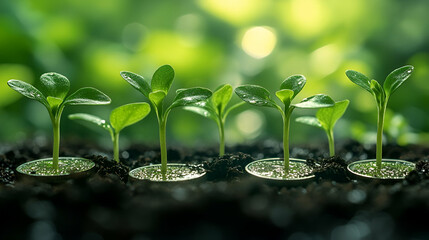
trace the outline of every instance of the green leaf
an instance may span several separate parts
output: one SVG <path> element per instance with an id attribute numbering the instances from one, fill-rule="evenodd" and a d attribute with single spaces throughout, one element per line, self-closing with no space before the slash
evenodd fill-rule
<path id="1" fill-rule="evenodd" d="M 281 90 L 286 89 L 292 90 L 294 93 L 292 97 L 291 96 L 291 100 L 294 99 L 297 94 L 302 90 L 306 83 L 306 78 L 302 75 L 292 75 L 284 80 L 281 85 L 280 88 Z"/>
<path id="2" fill-rule="evenodd" d="M 205 117 L 209 118 L 213 120 L 218 121 L 217 114 L 215 110 L 216 109 L 213 109 L 207 101 L 202 101 L 192 104 L 193 105 L 183 107 L 185 110 L 193 112 L 202 116 Z"/>
<path id="3" fill-rule="evenodd" d="M 111 100 L 107 95 L 96 89 L 91 87 L 87 87 L 79 89 L 78 90 L 69 96 L 68 96 L 64 102 L 64 104 L 71 105 L 101 105 L 108 104 L 112 101 Z"/>
<path id="4" fill-rule="evenodd" d="M 318 94 L 304 99 L 299 103 L 298 104 L 294 104 L 293 106 L 299 108 L 321 108 L 334 106 L 335 102 L 328 96 L 324 94 Z"/>
<path id="5" fill-rule="evenodd" d="M 242 85 L 244 86 L 240 86 L 235 89 L 235 93 L 244 101 L 250 104 L 258 106 L 264 106 L 269 107 L 278 108 L 278 105 L 271 99 L 270 94 L 266 89 L 260 86 L 254 85 Z"/>
<path id="6" fill-rule="evenodd" d="M 70 119 L 75 120 L 81 120 L 89 122 L 101 127 L 111 132 L 112 130 L 111 126 L 105 120 L 93 115 L 89 114 L 82 113 L 78 113 L 76 114 L 71 114 L 67 117 Z"/>
<path id="7" fill-rule="evenodd" d="M 158 68 L 153 75 L 151 83 L 151 87 L 152 91 L 163 91 L 167 94 L 172 84 L 174 77 L 175 74 L 173 68 L 169 65 L 165 65 Z"/>
<path id="8" fill-rule="evenodd" d="M 395 91 L 409 78 L 412 73 L 414 69 L 414 67 L 410 65 L 407 65 L 394 70 L 386 77 L 383 87 L 384 87 L 385 93 L 389 98 L 393 93 Z"/>
<path id="9" fill-rule="evenodd" d="M 288 108 L 289 107 L 294 95 L 294 91 L 289 89 L 283 89 L 281 90 L 280 90 L 275 93 L 278 98 L 283 102 L 286 108 Z"/>
<path id="10" fill-rule="evenodd" d="M 347 70 L 346 73 L 347 77 L 354 83 L 371 93 L 372 93 L 370 85 L 370 80 L 368 77 L 361 73 L 353 70 Z"/>
<path id="11" fill-rule="evenodd" d="M 379 106 L 383 105 L 386 99 L 386 95 L 382 87 L 376 80 L 372 80 L 370 86 L 377 103 Z"/>
<path id="12" fill-rule="evenodd" d="M 295 119 L 295 121 L 301 123 L 306 124 L 308 125 L 317 127 L 322 128 L 322 126 L 318 119 L 314 117 L 309 116 L 305 116 L 303 117 L 299 117 Z"/>
<path id="13" fill-rule="evenodd" d="M 224 84 L 220 86 L 214 91 L 212 96 L 211 99 L 217 113 L 218 114 L 219 114 L 223 113 L 225 108 L 231 99 L 233 89 L 231 85 L 227 84 Z"/>
<path id="14" fill-rule="evenodd" d="M 124 105 L 114 109 L 111 113 L 110 116 L 110 122 L 112 126 L 116 131 L 116 133 L 120 132 L 122 129 L 135 123 L 141 120 L 146 117 L 149 113 L 151 109 L 150 108 L 150 104 L 142 102 L 144 103 L 133 103 Z"/>
<path id="15" fill-rule="evenodd" d="M 149 98 L 149 94 L 151 91 L 151 89 L 149 85 L 144 79 L 143 77 L 137 74 L 130 72 L 126 71 L 122 71 L 120 74 L 124 80 L 126 80 L 129 84 L 142 93 L 148 98 Z"/>
<path id="16" fill-rule="evenodd" d="M 333 107 L 319 109 L 317 113 L 316 112 L 316 116 L 322 127 L 326 130 L 328 130 L 333 129 L 337 121 L 342 117 L 346 110 L 348 106 L 349 102 L 349 100 L 345 100 L 336 102 Z"/>
<path id="17" fill-rule="evenodd" d="M 206 100 L 212 95 L 212 92 L 208 89 L 206 88 L 196 87 L 194 88 L 184 89 L 180 89 L 176 91 L 176 96 L 169 108 L 170 109 L 177 107 L 184 106 L 188 106 L 194 104 L 194 103 Z"/>
<path id="18" fill-rule="evenodd" d="M 42 91 L 47 97 L 50 96 L 60 99 L 63 101 L 67 95 L 69 91 L 70 87 L 70 83 L 68 79 L 64 76 L 58 73 L 51 72 L 49 73 L 44 73 L 40 78 L 40 80 L 42 84 Z"/>
<path id="19" fill-rule="evenodd" d="M 163 91 L 160 90 L 156 91 L 149 93 L 149 100 L 158 108 L 160 108 L 162 106 L 162 102 L 165 97 L 166 97 L 166 93 Z"/>
<path id="20" fill-rule="evenodd" d="M 52 110 L 53 109 L 54 109 L 60 105 L 63 101 L 63 99 L 58 98 L 49 96 L 48 95 L 47 100 Z"/>
<path id="21" fill-rule="evenodd" d="M 11 79 L 6 83 L 14 90 L 26 97 L 31 99 L 36 100 L 43 104 L 47 109 L 50 109 L 50 105 L 47 100 L 43 93 L 36 88 L 30 84 L 27 83 L 20 80 L 15 80 Z"/>

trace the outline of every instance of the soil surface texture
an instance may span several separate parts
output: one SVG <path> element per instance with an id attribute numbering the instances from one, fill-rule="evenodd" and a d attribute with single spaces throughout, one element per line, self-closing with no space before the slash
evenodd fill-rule
<path id="1" fill-rule="evenodd" d="M 96 163 L 97 171 L 90 178 L 66 181 L 62 183 L 51 184 L 16 178 L 16 167 L 22 163 L 37 159 L 50 157 L 52 147 L 44 141 L 30 141 L 18 144 L 0 145 L 0 211 L 2 220 L 0 239 L 126 239 L 141 240 L 164 239 L 286 239 L 290 240 L 309 239 L 321 240 L 326 239 L 338 240 L 347 239 L 429 239 L 428 217 L 429 213 L 429 147 L 411 145 L 404 147 L 393 145 L 384 146 L 384 158 L 407 160 L 416 163 L 416 168 L 402 181 L 392 184 L 383 184 L 376 181 L 366 182 L 351 179 L 346 169 L 347 163 L 375 157 L 375 146 L 366 146 L 353 141 L 337 143 L 338 155 L 328 158 L 326 146 L 291 146 L 291 157 L 305 159 L 309 165 L 314 167 L 315 180 L 307 185 L 291 187 L 270 184 L 245 173 L 245 166 L 254 160 L 282 156 L 282 143 L 269 140 L 248 145 L 239 145 L 227 148 L 225 157 L 218 157 L 215 147 L 205 149 L 169 148 L 168 153 L 169 162 L 201 165 L 208 172 L 201 181 L 174 183 L 128 182 L 128 170 L 160 162 L 159 148 L 136 144 L 122 150 L 120 165 L 113 161 L 109 150 L 86 142 L 64 139 L 59 156 L 85 157 Z"/>

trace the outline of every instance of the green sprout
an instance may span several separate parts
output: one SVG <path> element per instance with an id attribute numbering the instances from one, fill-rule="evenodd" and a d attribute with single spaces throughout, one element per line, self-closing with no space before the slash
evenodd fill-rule
<path id="1" fill-rule="evenodd" d="M 312 126 L 318 127 L 324 129 L 327 135 L 329 143 L 329 148 L 330 156 L 334 156 L 335 152 L 334 137 L 333 130 L 337 120 L 341 118 L 345 112 L 349 104 L 349 100 L 339 101 L 334 103 L 336 104 L 332 107 L 324 108 L 319 109 L 316 114 L 316 117 L 308 116 L 300 117 L 295 120 L 298 122 L 303 123 Z"/>
<path id="2" fill-rule="evenodd" d="M 63 110 L 66 105 L 99 105 L 108 104 L 112 101 L 109 97 L 100 91 L 94 88 L 86 87 L 79 89 L 71 95 L 67 96 L 70 88 L 70 82 L 66 77 L 60 74 L 51 72 L 53 73 L 44 73 L 40 78 L 41 86 L 41 91 L 30 84 L 19 80 L 9 80 L 8 85 L 14 90 L 28 98 L 38 101 L 44 105 L 48 111 L 53 127 L 53 169 L 58 170 L 60 135 L 60 121 Z"/>
<path id="3" fill-rule="evenodd" d="M 149 114 L 150 110 L 150 105 L 147 103 L 131 103 L 116 108 L 111 112 L 110 117 L 110 124 L 105 120 L 93 115 L 82 113 L 72 114 L 68 117 L 73 120 L 83 120 L 97 125 L 103 128 L 109 132 L 113 143 L 114 155 L 114 160 L 119 164 L 119 135 L 122 129 L 138 122 L 145 118 Z"/>
<path id="4" fill-rule="evenodd" d="M 292 113 L 295 108 L 305 108 L 309 109 L 331 107 L 334 105 L 334 101 L 328 96 L 323 94 L 319 94 L 303 99 L 300 103 L 292 104 L 292 101 L 295 97 L 302 89 L 306 83 L 305 77 L 301 75 L 294 75 L 285 79 L 281 85 L 280 90 L 275 93 L 277 97 L 284 105 L 284 111 L 276 102 L 271 99 L 270 94 L 265 88 L 255 85 L 246 85 L 240 86 L 235 89 L 236 94 L 244 101 L 252 105 L 269 107 L 277 109 L 281 114 L 283 121 L 283 137 L 284 159 L 284 168 L 287 175 L 289 172 L 289 136 L 290 118 Z"/>
<path id="5" fill-rule="evenodd" d="M 230 111 L 244 104 L 246 102 L 241 102 L 231 106 L 228 109 L 227 106 L 230 101 L 232 96 L 233 90 L 232 86 L 228 84 L 223 84 L 216 89 L 211 97 L 205 101 L 195 103 L 190 106 L 186 106 L 184 109 L 194 112 L 215 121 L 218 127 L 219 133 L 220 142 L 219 149 L 219 156 L 223 156 L 225 152 L 225 139 L 224 128 L 226 119 Z"/>
<path id="6" fill-rule="evenodd" d="M 171 110 L 178 107 L 188 106 L 197 102 L 203 101 L 210 97 L 212 93 L 209 89 L 198 87 L 186 89 L 178 89 L 172 103 L 168 106 L 164 106 L 164 100 L 168 93 L 172 84 L 174 77 L 174 71 L 172 67 L 168 65 L 165 65 L 158 68 L 153 75 L 150 86 L 142 76 L 131 72 L 123 71 L 120 73 L 122 77 L 136 89 L 149 99 L 156 114 L 159 126 L 160 149 L 161 153 L 161 174 L 165 175 L 167 171 L 167 158 L 166 135 L 166 125 L 168 116 Z"/>
<path id="7" fill-rule="evenodd" d="M 384 82 L 383 87 L 375 80 L 371 80 L 363 74 L 356 71 L 351 70 L 347 70 L 346 73 L 347 77 L 354 83 L 361 87 L 373 95 L 375 99 L 377 105 L 378 115 L 377 132 L 376 153 L 376 164 L 378 174 L 381 170 L 382 156 L 382 144 L 383 130 L 385 114 L 388 102 L 391 96 L 409 77 L 415 68 L 411 65 L 407 65 L 394 70 L 390 73 L 386 78 Z"/>

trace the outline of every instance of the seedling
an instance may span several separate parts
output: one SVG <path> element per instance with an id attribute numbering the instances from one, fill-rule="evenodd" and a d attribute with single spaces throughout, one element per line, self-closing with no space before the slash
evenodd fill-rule
<path id="1" fill-rule="evenodd" d="M 231 110 L 235 109 L 240 106 L 246 102 L 241 102 L 233 105 L 227 108 L 227 106 L 231 99 L 233 90 L 232 86 L 228 84 L 223 84 L 216 89 L 211 97 L 205 101 L 195 103 L 191 106 L 187 106 L 183 109 L 194 112 L 215 121 L 218 127 L 220 140 L 219 153 L 220 156 L 223 156 L 225 152 L 225 139 L 224 128 L 226 119 Z"/>
<path id="2" fill-rule="evenodd" d="M 386 110 L 388 102 L 391 96 L 409 77 L 415 68 L 411 65 L 407 65 L 394 70 L 390 73 L 386 78 L 384 82 L 383 87 L 375 80 L 371 80 L 363 74 L 356 71 L 351 70 L 347 70 L 346 73 L 347 77 L 354 83 L 361 87 L 373 95 L 377 105 L 378 115 L 377 131 L 376 154 L 376 168 L 379 175 L 381 170 L 382 156 L 382 143 L 384 120 Z"/>
<path id="3" fill-rule="evenodd" d="M 119 135 L 122 129 L 133 124 L 134 124 L 143 119 L 149 114 L 150 110 L 150 105 L 147 103 L 130 103 L 132 104 L 127 104 L 114 109 L 110 115 L 110 124 L 105 120 L 93 115 L 89 114 L 81 113 L 73 114 L 69 115 L 69 118 L 75 120 L 81 120 L 89 122 L 101 127 L 109 132 L 113 143 L 114 155 L 114 160 L 119 164 Z"/>
<path id="4" fill-rule="evenodd" d="M 290 118 L 292 113 L 295 108 L 309 108 L 307 109 L 332 107 L 334 105 L 334 101 L 328 96 L 323 94 L 319 94 L 303 99 L 300 103 L 292 104 L 292 101 L 305 85 L 306 81 L 305 77 L 301 75 L 294 75 L 285 79 L 281 85 L 280 90 L 275 93 L 277 97 L 284 105 L 284 109 L 273 100 L 271 99 L 270 94 L 265 88 L 255 85 L 246 85 L 240 86 L 235 89 L 236 94 L 244 101 L 252 105 L 269 107 L 277 109 L 281 114 L 283 121 L 283 137 L 284 159 L 284 170 L 287 175 L 289 172 L 289 136 Z"/>
<path id="5" fill-rule="evenodd" d="M 345 100 L 341 101 L 337 101 L 333 107 L 319 109 L 316 114 L 316 117 L 308 116 L 300 117 L 295 120 L 298 122 L 303 123 L 312 126 L 318 127 L 324 129 L 328 137 L 329 145 L 330 156 L 334 156 L 335 154 L 334 136 L 333 131 L 335 125 L 338 119 L 340 119 L 345 112 L 349 104 L 349 100 Z"/>
<path id="6" fill-rule="evenodd" d="M 179 89 L 176 91 L 176 95 L 172 103 L 168 106 L 164 106 L 164 100 L 169 91 L 174 78 L 174 71 L 172 67 L 168 65 L 164 65 L 157 69 L 153 75 L 150 85 L 146 82 L 142 76 L 131 72 L 123 71 L 120 73 L 122 77 L 136 89 L 149 99 L 153 109 L 155 109 L 159 126 L 159 132 L 161 156 L 161 172 L 164 176 L 167 172 L 167 159 L 166 136 L 166 125 L 168 116 L 171 110 L 178 107 L 188 106 L 198 102 L 203 101 L 210 97 L 212 93 L 209 89 L 198 87 L 186 89 Z"/>
<path id="7" fill-rule="evenodd" d="M 38 101 L 44 105 L 48 111 L 53 127 L 53 161 L 52 168 L 58 171 L 60 137 L 60 119 L 65 106 L 70 105 L 99 105 L 108 104 L 112 101 L 108 96 L 95 88 L 87 87 L 79 89 L 71 95 L 67 96 L 70 88 L 70 82 L 66 77 L 60 74 L 51 72 L 53 73 L 44 73 L 40 78 L 41 90 L 40 90 L 28 83 L 18 80 L 9 80 L 8 85 L 14 90 L 28 98 Z"/>

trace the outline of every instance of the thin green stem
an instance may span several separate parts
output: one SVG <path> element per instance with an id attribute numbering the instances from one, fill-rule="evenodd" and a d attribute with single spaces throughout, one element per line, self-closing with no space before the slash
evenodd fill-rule
<path id="1" fill-rule="evenodd" d="M 50 115 L 53 127 L 53 168 L 56 170 L 60 169 L 59 168 L 59 156 L 60 136 L 60 122 L 62 113 L 65 105 L 61 104 L 57 109 L 52 111 L 52 114 L 50 111 Z"/>
<path id="2" fill-rule="evenodd" d="M 160 142 L 161 160 L 161 174 L 162 174 L 164 178 L 167 171 L 167 155 L 166 136 L 166 118 L 163 118 L 159 123 L 159 136 Z"/>
<path id="3" fill-rule="evenodd" d="M 221 117 L 219 117 L 218 125 L 220 141 L 219 150 L 219 156 L 222 157 L 225 153 L 225 140 L 224 127 L 224 123 Z"/>
<path id="4" fill-rule="evenodd" d="M 335 146 L 333 130 L 331 129 L 327 131 L 328 138 L 329 144 L 329 149 L 330 155 L 331 157 L 335 155 Z"/>
<path id="5" fill-rule="evenodd" d="M 285 109 L 285 114 L 283 114 L 283 121 L 284 125 L 283 130 L 283 141 L 284 161 L 284 169 L 286 174 L 290 173 L 289 172 L 289 160 L 290 156 L 289 149 L 289 137 L 290 121 L 290 117 L 293 110 L 293 108 L 292 107 L 286 110 Z"/>
<path id="6" fill-rule="evenodd" d="M 115 133 L 113 137 L 114 153 L 114 160 L 118 163 L 120 162 L 119 155 L 119 132 L 118 132 L 116 133 Z"/>
<path id="7" fill-rule="evenodd" d="M 54 118 L 52 122 L 53 128 L 53 168 L 56 170 L 60 169 L 59 168 L 59 155 L 60 137 L 60 119 L 58 118 L 59 119 Z"/>
<path id="8" fill-rule="evenodd" d="M 382 158 L 382 142 L 383 134 L 384 120 L 386 109 L 386 105 L 382 105 L 378 107 L 378 115 L 377 134 L 376 153 L 376 161 L 377 173 L 379 174 L 381 170 Z"/>

